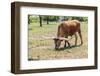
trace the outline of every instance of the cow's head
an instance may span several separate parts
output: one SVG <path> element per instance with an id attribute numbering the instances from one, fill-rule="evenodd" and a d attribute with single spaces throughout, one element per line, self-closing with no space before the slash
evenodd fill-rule
<path id="1" fill-rule="evenodd" d="M 57 51 L 59 49 L 62 41 L 65 40 L 63 41 L 68 41 L 70 40 L 64 37 L 47 37 L 43 36 L 44 39 L 53 39 L 54 40 L 55 48 Z"/>
<path id="2" fill-rule="evenodd" d="M 57 38 L 55 38 L 54 41 L 55 45 L 55 49 L 58 50 L 60 46 L 62 40 L 61 40 Z"/>
<path id="3" fill-rule="evenodd" d="M 59 49 L 62 41 L 69 41 L 69 39 L 62 37 L 58 37 L 60 38 L 54 38 L 55 48 L 57 51 Z"/>

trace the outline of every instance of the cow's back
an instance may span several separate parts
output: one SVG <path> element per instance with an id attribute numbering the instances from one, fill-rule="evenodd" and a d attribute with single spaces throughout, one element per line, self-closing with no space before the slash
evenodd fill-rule
<path id="1" fill-rule="evenodd" d="M 59 25 L 60 29 L 59 31 L 64 33 L 66 35 L 71 36 L 77 32 L 80 28 L 80 22 L 77 20 L 72 20 L 68 21 L 64 21 Z"/>

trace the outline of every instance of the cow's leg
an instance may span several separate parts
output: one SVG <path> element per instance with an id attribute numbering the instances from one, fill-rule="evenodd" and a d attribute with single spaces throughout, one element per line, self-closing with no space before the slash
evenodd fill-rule
<path id="1" fill-rule="evenodd" d="M 67 40 L 68 47 L 70 47 L 70 44 Z"/>
<path id="2" fill-rule="evenodd" d="M 65 40 L 64 49 L 66 46 L 66 42 Z"/>
<path id="3" fill-rule="evenodd" d="M 75 34 L 75 47 L 77 44 L 77 34 Z"/>
<path id="4" fill-rule="evenodd" d="M 70 47 L 70 43 L 69 42 L 65 40 L 64 49 L 66 46 L 66 42 L 68 45 L 68 47 Z"/>
<path id="5" fill-rule="evenodd" d="M 81 41 L 81 46 L 83 43 L 83 38 L 82 40 L 81 30 L 79 29 L 78 33 L 80 37 Z"/>

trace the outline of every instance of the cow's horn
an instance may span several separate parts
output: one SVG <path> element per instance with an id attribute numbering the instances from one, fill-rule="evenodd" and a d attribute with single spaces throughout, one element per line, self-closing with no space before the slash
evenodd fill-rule
<path id="1" fill-rule="evenodd" d="M 55 39 L 57 37 L 52 37 L 42 36 L 42 38 L 47 39 Z"/>
<path id="2" fill-rule="evenodd" d="M 72 37 L 68 39 L 69 38 L 62 37 L 58 38 L 61 40 L 65 40 L 68 41 L 72 39 Z"/>
<path id="3" fill-rule="evenodd" d="M 67 40 L 68 42 L 68 39 L 63 37 L 58 38 L 61 40 Z"/>

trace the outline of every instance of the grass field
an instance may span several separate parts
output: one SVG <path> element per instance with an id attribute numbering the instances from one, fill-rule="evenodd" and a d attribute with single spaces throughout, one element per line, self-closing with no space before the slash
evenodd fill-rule
<path id="1" fill-rule="evenodd" d="M 32 23 L 29 25 L 27 26 L 29 26 L 28 31 L 29 29 L 28 38 L 28 60 L 48 60 L 53 59 L 51 60 L 56 59 L 74 59 L 87 58 L 88 56 L 88 42 L 87 44 L 88 39 L 88 35 L 87 34 L 88 30 L 87 26 L 88 28 L 87 22 L 81 22 L 81 27 L 83 39 L 83 44 L 82 46 L 78 46 L 80 43 L 80 39 L 78 35 L 78 45 L 76 46 L 74 46 L 75 39 L 73 38 L 70 42 L 70 43 L 72 47 L 70 48 L 63 48 L 63 41 L 61 45 L 62 49 L 58 50 L 55 50 L 54 47 L 54 41 L 51 39 L 47 40 L 43 39 L 45 40 L 39 40 L 42 39 L 42 36 L 48 36 L 46 37 L 56 36 L 57 32 L 57 28 L 59 23 L 53 22 L 52 21 L 49 25 L 45 24 L 44 23 L 42 28 L 41 26 L 40 28 L 39 23 Z"/>

